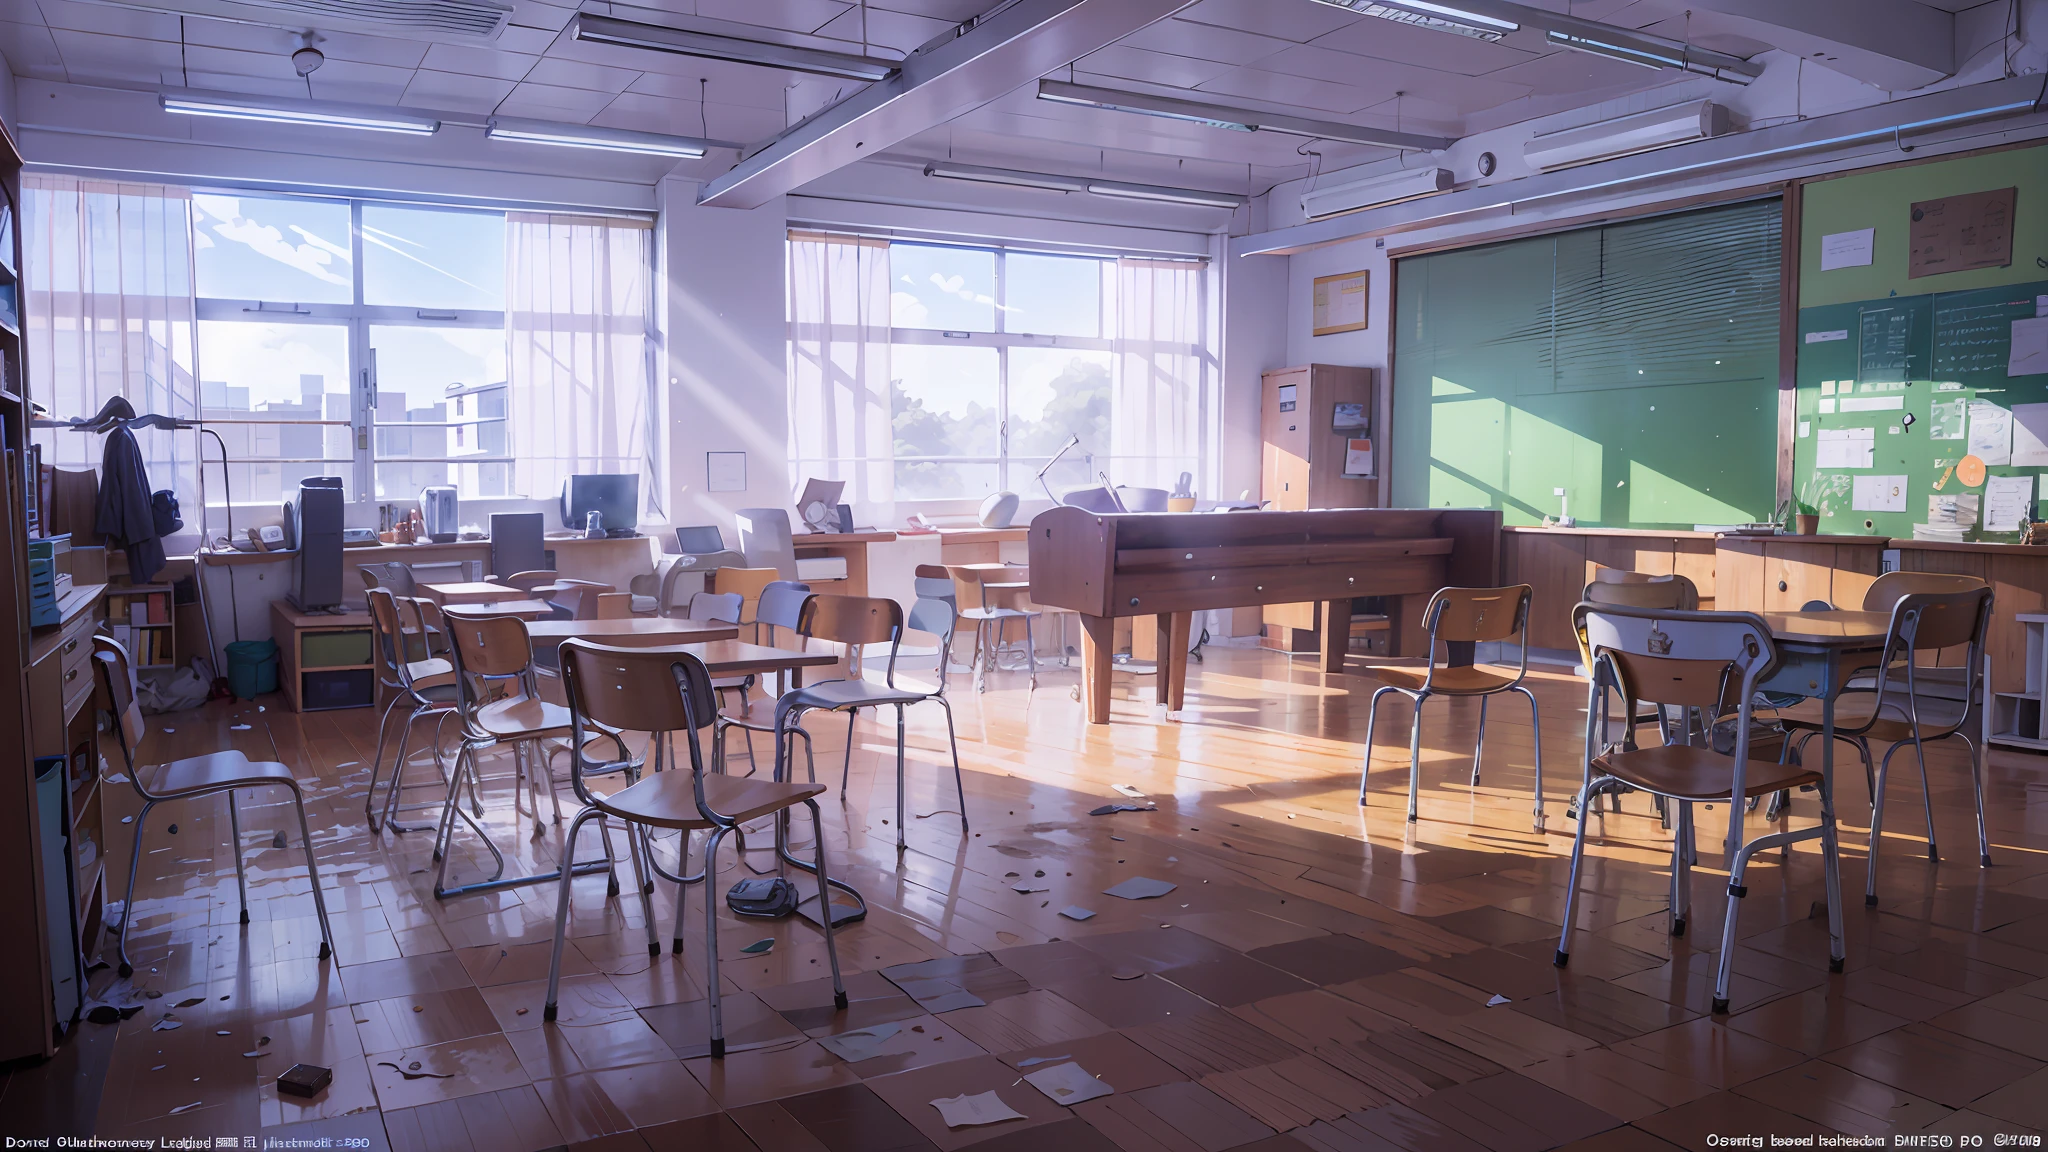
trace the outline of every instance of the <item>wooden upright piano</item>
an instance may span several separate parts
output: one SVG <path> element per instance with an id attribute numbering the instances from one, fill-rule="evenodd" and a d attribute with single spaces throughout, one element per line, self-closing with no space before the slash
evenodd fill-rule
<path id="1" fill-rule="evenodd" d="M 1083 694 L 1089 723 L 1108 723 L 1113 618 L 1155 615 L 1159 632 L 1158 699 L 1172 712 L 1182 709 L 1192 611 L 1306 601 L 1324 601 L 1322 653 L 1324 671 L 1343 670 L 1354 596 L 1426 596 L 1445 586 L 1492 586 L 1498 583 L 1501 513 L 1477 509 L 1377 509 L 1170 514 L 1100 514 L 1062 505 L 1035 517 L 1029 529 L 1030 593 L 1033 602 L 1078 612 L 1083 626 Z"/>

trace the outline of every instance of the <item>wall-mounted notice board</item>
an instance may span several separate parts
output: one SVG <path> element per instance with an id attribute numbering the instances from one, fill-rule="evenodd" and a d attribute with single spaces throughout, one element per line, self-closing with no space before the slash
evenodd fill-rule
<path id="1" fill-rule="evenodd" d="M 1795 475 L 1800 495 L 1820 512 L 1822 531 L 1914 536 L 1942 539 L 2017 541 L 2016 513 L 2025 513 L 2039 494 L 2039 475 L 2048 468 L 2048 280 L 2004 286 L 1804 308 L 1800 311 Z"/>

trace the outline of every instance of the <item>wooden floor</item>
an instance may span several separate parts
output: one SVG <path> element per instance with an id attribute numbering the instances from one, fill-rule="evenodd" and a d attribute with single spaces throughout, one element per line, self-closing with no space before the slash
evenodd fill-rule
<path id="1" fill-rule="evenodd" d="M 1355 802 L 1370 677 L 1326 676 L 1272 652 L 1212 649 L 1192 670 L 1189 709 L 1177 723 L 1152 710 L 1150 680 L 1118 676 L 1115 725 L 1085 726 L 1070 670 L 954 686 L 971 830 L 963 835 L 936 705 L 912 710 L 908 854 L 896 854 L 892 724 L 859 723 L 848 790 L 838 788 L 844 725 L 815 721 L 832 865 L 867 895 L 871 915 L 838 936 L 854 1008 L 833 1013 L 822 935 L 804 921 L 741 922 L 721 910 L 718 934 L 730 1055 L 707 1058 L 702 891 L 689 891 L 684 955 L 649 959 L 639 899 L 606 899 L 602 876 L 576 881 L 560 1022 L 541 1018 L 556 895 L 553 885 L 436 901 L 428 833 L 371 836 L 362 811 L 375 722 L 366 710 L 295 716 L 274 699 L 151 718 L 150 760 L 231 745 L 268 759 L 272 742 L 303 781 L 339 952 L 325 964 L 290 806 L 250 795 L 241 808 L 253 923 L 239 925 L 224 803 L 160 808 L 144 848 L 132 947 L 145 1008 L 120 1024 L 90 1132 L 101 1137 L 320 1136 L 391 1149 L 954 1149 L 1161 1152 L 1400 1148 L 1420 1152 L 1705 1148 L 1710 1134 L 2039 1134 L 2048 1120 L 2048 760 L 2002 751 L 1989 758 L 1994 868 L 1978 867 L 1968 778 L 1959 749 L 1934 751 L 1932 792 L 1943 860 L 1927 861 L 1917 773 L 1894 775 L 1876 909 L 1862 906 L 1868 792 L 1852 759 L 1840 777 L 1848 971 L 1830 976 L 1818 845 L 1759 859 L 1741 912 L 1732 1015 L 1708 1014 L 1726 888 L 1719 847 L 1726 811 L 1701 813 L 1693 927 L 1680 939 L 1667 935 L 1668 839 L 1640 795 L 1596 821 L 1570 969 L 1554 969 L 1583 733 L 1583 684 L 1558 669 L 1539 675 L 1549 827 L 1532 831 L 1533 742 L 1528 711 L 1510 697 L 1492 707 L 1482 782 L 1470 784 L 1475 703 L 1432 701 L 1424 719 L 1421 822 L 1403 821 L 1409 708 L 1394 702 L 1381 719 L 1370 807 Z M 514 817 L 506 784 L 493 785 L 490 824 L 521 865 L 554 858 L 563 825 Z M 1069 1108 L 1020 1078 L 1047 1057 L 1071 1058 L 1115 1091 Z M 990 1090 L 1023 1118 L 949 1130 L 930 1101 Z M 846 1064 L 815 1038 L 887 1022 L 899 1027 L 872 1056 Z M 333 1067 L 334 1084 L 313 1102 L 278 1096 L 273 1077 L 299 1061 Z M 1102 890 L 1137 876 L 1176 884 L 1163 898 L 1129 902 Z M 671 935 L 675 890 L 664 883 L 653 898 L 661 940 Z M 15 1117 L 37 1080 L 23 1071 L 0 1098 Z M 455 870 L 475 877 L 482 855 L 464 832 Z M 1150 802 L 1158 810 L 1090 816 L 1101 804 Z M 751 871 L 724 852 L 718 890 Z M 1802 793 L 1790 820 L 1809 825 L 1818 806 Z"/>

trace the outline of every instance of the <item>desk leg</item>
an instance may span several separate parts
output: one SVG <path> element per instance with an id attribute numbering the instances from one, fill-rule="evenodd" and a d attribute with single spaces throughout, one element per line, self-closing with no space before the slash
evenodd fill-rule
<path id="1" fill-rule="evenodd" d="M 1082 694 L 1088 724 L 1108 724 L 1110 718 L 1111 657 L 1114 638 L 1114 619 L 1080 614 L 1083 632 L 1082 643 Z"/>
<path id="2" fill-rule="evenodd" d="M 1192 614 L 1184 611 L 1158 615 L 1158 651 L 1156 655 L 1158 702 L 1171 713 L 1183 710 L 1186 688 L 1188 650 L 1191 636 Z"/>
<path id="3" fill-rule="evenodd" d="M 1322 669 L 1325 673 L 1335 673 L 1344 671 L 1348 650 L 1352 602 L 1349 598 L 1325 602 L 1323 606 Z"/>

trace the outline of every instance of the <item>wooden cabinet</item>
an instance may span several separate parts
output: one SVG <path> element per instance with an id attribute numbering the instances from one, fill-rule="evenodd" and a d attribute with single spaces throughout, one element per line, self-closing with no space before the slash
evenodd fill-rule
<path id="1" fill-rule="evenodd" d="M 301 712 L 372 706 L 378 703 L 378 672 L 372 623 L 367 613 L 305 614 L 281 598 L 271 603 L 272 636 L 279 649 L 278 685 L 292 711 Z"/>
<path id="2" fill-rule="evenodd" d="M 1863 595 L 1879 573 L 1882 554 L 1891 542 L 1882 537 L 1781 535 L 1777 536 L 1722 536 L 1717 540 L 1715 608 L 1730 611 L 1797 611 L 1810 601 L 1825 601 L 1845 609 L 1861 608 Z"/>
<path id="3" fill-rule="evenodd" d="M 1347 440 L 1368 439 L 1380 448 L 1371 368 L 1310 364 L 1264 372 L 1261 408 L 1262 446 L 1260 498 L 1276 511 L 1379 507 L 1379 476 L 1384 470 L 1383 452 L 1375 454 L 1373 477 L 1346 476 Z M 1263 611 L 1269 645 L 1293 652 L 1299 639 L 1304 651 L 1313 650 L 1319 641 L 1316 603 L 1266 605 Z M 1356 407 L 1366 424 L 1364 428 L 1337 430 L 1339 404 Z"/>
<path id="4" fill-rule="evenodd" d="M 1717 582 L 1715 538 L 1711 533 L 1617 529 L 1512 527 L 1502 530 L 1503 584 L 1529 584 L 1533 590 L 1530 631 L 1531 647 L 1556 651 L 1573 651 L 1578 646 L 1570 615 L 1586 587 L 1601 569 L 1687 576 L 1699 592 L 1702 608 L 1714 608 Z"/>
<path id="5" fill-rule="evenodd" d="M 104 783 L 93 701 L 97 687 L 92 638 L 104 620 L 102 583 L 76 584 L 59 603 L 59 623 L 36 631 L 29 651 L 28 684 L 33 757 L 62 759 L 69 800 L 64 809 L 68 827 L 71 909 L 45 908 L 50 925 L 74 924 L 77 931 L 71 954 L 82 957 L 97 953 L 107 893 L 108 838 L 104 827 Z M 67 1027 L 71 1021 L 58 1018 L 56 1026 Z M 63 891 L 64 885 L 51 884 L 49 891 Z"/>

